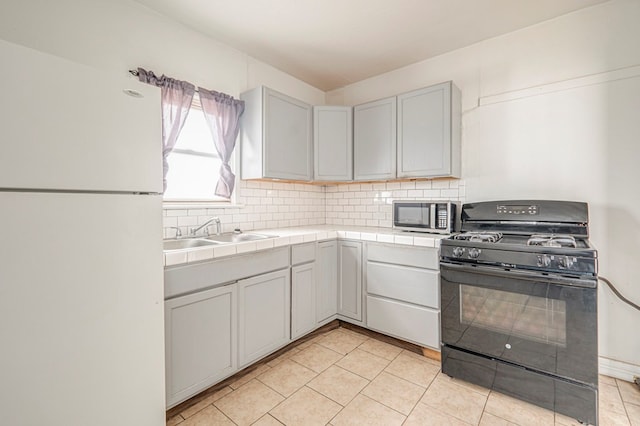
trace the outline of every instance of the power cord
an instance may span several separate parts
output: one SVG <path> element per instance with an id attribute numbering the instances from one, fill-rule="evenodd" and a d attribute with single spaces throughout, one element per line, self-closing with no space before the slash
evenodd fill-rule
<path id="1" fill-rule="evenodd" d="M 623 296 L 608 279 L 602 276 L 598 276 L 598 279 L 602 281 L 607 284 L 608 287 L 612 290 L 614 294 L 624 302 L 636 309 L 640 311 L 640 306 L 632 302 Z"/>

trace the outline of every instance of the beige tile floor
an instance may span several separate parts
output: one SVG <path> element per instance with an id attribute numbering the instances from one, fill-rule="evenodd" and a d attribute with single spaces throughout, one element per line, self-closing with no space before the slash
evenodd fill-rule
<path id="1" fill-rule="evenodd" d="M 196 426 L 217 425 L 386 425 L 482 425 L 580 425 L 575 420 L 468 383 L 450 378 L 441 373 L 437 362 L 350 330 L 338 328 L 318 336 L 294 348 L 170 419 L 166 425 Z M 601 375 L 600 388 L 600 426 L 633 425 L 640 426 L 640 392 L 633 384 Z"/>

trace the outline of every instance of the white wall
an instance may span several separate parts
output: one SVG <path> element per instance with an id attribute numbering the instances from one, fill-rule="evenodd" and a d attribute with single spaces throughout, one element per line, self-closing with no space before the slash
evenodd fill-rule
<path id="1" fill-rule="evenodd" d="M 323 104 L 325 99 L 324 92 L 254 59 L 241 52 L 213 40 L 130 0 L 22 0 L 0 2 L 0 38 L 105 70 L 121 73 L 138 66 L 210 89 L 237 96 L 243 91 L 262 84 L 283 92 L 312 104 Z"/>
<path id="2" fill-rule="evenodd" d="M 640 2 L 633 0 L 615 0 L 573 13 L 351 85 L 327 94 L 328 103 L 353 105 L 452 79 L 462 91 L 463 117 L 462 177 L 466 185 L 466 201 L 498 199 L 554 199 L 581 200 L 589 203 L 591 240 L 599 250 L 600 274 L 611 279 L 623 294 L 640 305 L 640 280 L 638 276 L 638 242 L 640 238 L 640 143 L 640 68 L 633 67 L 640 65 Z M 619 301 L 603 284 L 599 291 L 599 335 L 601 356 L 631 364 L 630 369 L 640 374 L 640 340 L 631 324 L 640 324 L 640 313 Z"/>

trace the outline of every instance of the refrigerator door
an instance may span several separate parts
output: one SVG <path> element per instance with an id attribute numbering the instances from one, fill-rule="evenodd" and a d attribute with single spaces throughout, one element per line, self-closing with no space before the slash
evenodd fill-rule
<path id="1" fill-rule="evenodd" d="M 0 127 L 2 142 L 2 154 L 0 158 L 0 188 L 141 192 L 162 193 L 162 173 L 161 108 L 159 88 L 141 83 L 131 76 L 117 76 L 54 56 L 0 40 L 0 55 L 2 62 L 0 69 Z M 124 89 L 134 89 L 144 97 L 133 97 L 124 93 Z"/>
<path id="2" fill-rule="evenodd" d="M 0 400 L 5 408 L 0 423 L 16 425 L 111 425 L 124 423 L 134 425 L 161 425 L 165 422 L 163 286 L 161 196 L 0 192 L 0 222 L 3 226 L 0 239 L 0 374 L 1 379 Z"/>

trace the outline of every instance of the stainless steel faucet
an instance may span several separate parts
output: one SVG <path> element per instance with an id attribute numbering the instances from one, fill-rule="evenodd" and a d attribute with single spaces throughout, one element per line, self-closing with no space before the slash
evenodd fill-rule
<path id="1" fill-rule="evenodd" d="M 177 230 L 176 231 L 176 232 L 175 238 L 177 239 L 181 237 L 182 237 L 182 233 L 180 228 L 179 227 L 169 226 L 168 228 Z"/>
<path id="2" fill-rule="evenodd" d="M 204 233 L 206 237 L 207 236 L 209 235 L 208 229 L 207 227 L 213 222 L 215 222 L 216 226 L 216 235 L 220 235 L 221 233 L 221 223 L 219 218 L 217 217 L 213 217 L 198 227 L 196 227 L 190 228 L 189 232 L 189 236 L 195 237 L 198 232 L 202 229 L 204 229 Z"/>

